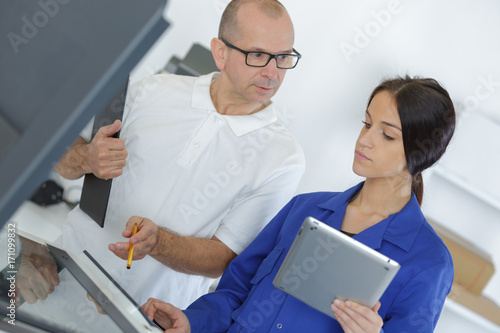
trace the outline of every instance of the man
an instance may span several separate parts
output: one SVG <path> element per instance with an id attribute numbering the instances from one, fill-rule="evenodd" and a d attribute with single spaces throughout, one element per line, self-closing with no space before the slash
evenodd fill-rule
<path id="1" fill-rule="evenodd" d="M 294 68 L 301 56 L 293 49 L 294 31 L 290 18 L 283 6 L 276 0 L 235 0 L 228 5 L 221 19 L 219 38 L 212 39 L 211 50 L 219 72 L 196 78 L 171 75 L 156 75 L 130 87 L 127 98 L 120 140 L 109 137 L 120 129 L 119 121 L 101 129 L 92 142 L 80 138 L 55 169 L 66 178 L 75 178 L 90 172 L 102 178 L 114 178 L 103 230 L 77 207 L 69 214 L 63 229 L 63 245 L 73 251 L 88 250 L 141 305 L 151 296 L 163 299 L 184 308 L 207 291 L 214 278 L 220 276 L 231 260 L 244 249 L 264 226 L 293 195 L 305 167 L 302 150 L 277 118 L 270 98 L 279 90 L 287 69 Z M 130 271 L 125 268 L 130 244 L 134 244 L 134 262 Z M 130 242 L 116 242 L 121 231 Z M 134 223 L 139 227 L 137 233 L 131 237 Z"/>

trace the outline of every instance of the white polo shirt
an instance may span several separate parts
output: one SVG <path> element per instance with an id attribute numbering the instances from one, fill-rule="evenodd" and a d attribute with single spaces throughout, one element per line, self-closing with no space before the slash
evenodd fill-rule
<path id="1" fill-rule="evenodd" d="M 211 239 L 214 235 L 235 252 L 240 253 L 294 194 L 305 168 L 305 159 L 301 148 L 276 115 L 273 104 L 255 114 L 244 116 L 221 115 L 215 109 L 209 93 L 210 84 L 219 74 L 214 73 L 197 78 L 167 74 L 149 77 L 129 89 L 120 137 L 124 140 L 128 153 L 127 164 L 122 175 L 113 180 L 105 224 L 102 229 L 78 207 L 70 212 L 63 228 L 63 246 L 72 251 L 79 252 L 85 249 L 127 290 L 138 303 L 142 304 L 151 296 L 184 308 L 207 291 L 214 279 L 175 272 L 149 256 L 134 262 L 130 270 L 126 270 L 126 262 L 108 250 L 108 244 L 126 240 L 121 235 L 129 218 L 134 215 L 145 217 L 180 235 Z"/>

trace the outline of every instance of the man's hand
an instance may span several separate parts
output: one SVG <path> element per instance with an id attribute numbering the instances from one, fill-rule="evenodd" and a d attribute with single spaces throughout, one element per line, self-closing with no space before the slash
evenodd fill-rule
<path id="1" fill-rule="evenodd" d="M 379 333 L 383 325 L 383 320 L 377 312 L 381 306 L 381 302 L 377 302 L 373 309 L 356 303 L 351 301 L 343 301 L 336 299 L 331 306 L 331 308 L 334 313 L 336 318 L 346 333 Z"/>
<path id="2" fill-rule="evenodd" d="M 133 260 L 139 260 L 150 254 L 154 246 L 156 245 L 158 236 L 158 227 L 155 223 L 148 219 L 136 216 L 132 216 L 128 221 L 125 229 L 122 233 L 123 237 L 129 238 L 129 242 L 118 242 L 114 244 L 109 244 L 108 248 L 117 256 L 124 260 L 128 260 L 128 252 L 131 244 L 135 244 L 133 256 Z M 133 226 L 137 223 L 137 232 L 133 237 L 132 234 Z"/>
<path id="3" fill-rule="evenodd" d="M 101 127 L 87 148 L 87 158 L 86 163 L 89 173 L 93 173 L 97 178 L 108 179 L 115 178 L 123 173 L 123 168 L 126 164 L 126 158 L 128 154 L 123 140 L 118 138 L 111 137 L 120 130 L 121 126 L 120 120 L 116 120 L 113 124 Z"/>
<path id="4" fill-rule="evenodd" d="M 191 333 L 189 321 L 185 314 L 178 308 L 170 304 L 153 298 L 149 298 L 145 304 L 140 307 L 152 321 L 153 319 L 166 330 L 164 332 L 171 333 Z"/>
<path id="5" fill-rule="evenodd" d="M 26 240 L 23 240 L 23 251 L 21 255 L 21 265 L 17 274 L 17 286 L 20 294 L 29 304 L 33 304 L 39 300 L 43 300 L 54 291 L 55 286 L 59 285 L 60 281 L 57 271 L 57 265 L 54 259 L 43 245 Z"/>
<path id="6" fill-rule="evenodd" d="M 126 159 L 128 155 L 123 139 L 111 137 L 121 129 L 121 120 L 116 120 L 113 124 L 106 126 L 100 128 L 90 143 L 89 143 L 79 136 L 76 140 L 65 154 L 55 166 L 55 170 L 63 177 L 67 179 L 77 179 L 86 174 L 92 173 L 99 178 L 106 179 L 115 178 L 123 173 L 123 168 L 126 164 Z"/>
<path id="7" fill-rule="evenodd" d="M 128 260 L 128 252 L 131 244 L 135 244 L 134 247 L 133 260 L 138 260 L 143 258 L 147 255 L 176 271 L 188 274 L 192 274 L 201 275 L 213 278 L 217 278 L 224 272 L 230 261 L 236 257 L 235 253 L 215 236 L 210 239 L 208 239 L 178 235 L 163 228 L 159 228 L 153 221 L 143 217 L 133 216 L 128 221 L 125 229 L 122 233 L 123 237 L 129 238 L 129 242 L 119 242 L 108 245 L 108 249 L 123 260 Z M 132 236 L 132 232 L 134 224 L 138 225 L 137 233 Z"/>
<path id="8" fill-rule="evenodd" d="M 21 266 L 17 274 L 17 286 L 20 297 L 21 295 L 27 303 L 32 304 L 36 303 L 39 299 L 44 301 L 54 290 L 54 285 L 39 272 L 27 258 L 22 258 Z M 16 302 L 19 304 L 20 299 L 17 296 Z"/>

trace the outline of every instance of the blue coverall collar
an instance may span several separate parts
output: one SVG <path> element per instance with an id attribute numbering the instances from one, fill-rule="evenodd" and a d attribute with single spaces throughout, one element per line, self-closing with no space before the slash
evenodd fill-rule
<path id="1" fill-rule="evenodd" d="M 380 249 L 383 240 L 389 242 L 408 252 L 413 244 L 422 225 L 425 219 L 413 192 L 412 197 L 400 212 L 393 214 L 371 227 L 354 236 L 354 238 L 364 243 L 374 249 Z M 344 216 L 347 205 L 351 197 L 357 193 L 362 187 L 365 182 L 362 182 L 328 200 L 317 205 L 320 208 L 331 211 L 335 216 L 338 212 Z M 331 222 L 331 225 L 337 229 L 340 229 L 343 219 L 337 215 Z M 412 224 L 407 222 L 412 220 Z M 413 221 L 419 221 L 415 224 Z M 326 221 L 323 222 L 330 224 Z"/>

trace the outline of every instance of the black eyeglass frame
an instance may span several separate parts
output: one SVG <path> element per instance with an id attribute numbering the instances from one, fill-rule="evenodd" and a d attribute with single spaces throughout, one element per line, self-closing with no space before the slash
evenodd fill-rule
<path id="1" fill-rule="evenodd" d="M 292 47 L 292 51 L 296 54 L 271 54 L 266 52 L 260 51 L 246 51 L 239 48 L 221 38 L 219 39 L 228 47 L 236 50 L 244 54 L 245 56 L 245 63 L 247 66 L 254 67 L 266 67 L 272 59 L 275 59 L 276 63 L 276 67 L 282 69 L 292 69 L 296 67 L 298 63 L 302 56 L 298 51 L 293 48 Z M 256 53 L 268 55 L 269 57 L 266 63 L 263 65 L 258 66 L 254 65 L 250 65 L 248 62 L 248 54 L 252 54 L 250 53 Z M 297 61 L 293 67 L 286 67 L 286 68 L 278 66 L 278 57 L 281 56 L 292 56 L 297 57 Z"/>

